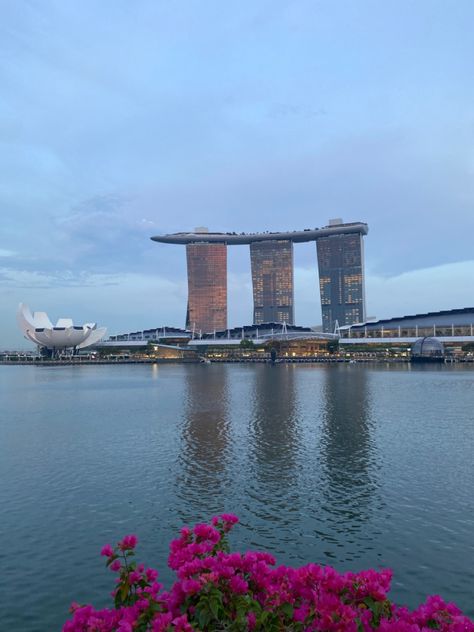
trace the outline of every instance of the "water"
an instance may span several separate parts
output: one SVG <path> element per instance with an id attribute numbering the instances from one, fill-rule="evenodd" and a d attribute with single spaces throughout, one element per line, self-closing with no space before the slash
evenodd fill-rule
<path id="1" fill-rule="evenodd" d="M 140 535 L 139 557 L 159 569 L 166 584 L 173 577 L 166 567 L 167 545 L 180 526 L 208 519 L 217 512 L 232 511 L 242 518 L 231 540 L 235 549 L 259 548 L 273 552 L 281 563 L 301 564 L 311 561 L 330 564 L 341 570 L 388 566 L 395 570 L 392 598 L 413 607 L 433 592 L 455 601 L 468 614 L 473 615 L 474 557 L 474 370 L 467 367 L 433 367 L 337 365 L 196 365 L 134 366 L 0 367 L 0 598 L 1 628 L 25 632 L 59 630 L 72 600 L 106 606 L 113 579 L 98 554 L 102 545 L 131 532 Z"/>

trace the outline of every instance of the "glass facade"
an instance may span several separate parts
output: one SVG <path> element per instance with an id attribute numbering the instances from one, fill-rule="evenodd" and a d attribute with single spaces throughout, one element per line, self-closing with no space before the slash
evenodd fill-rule
<path id="1" fill-rule="evenodd" d="M 293 242 L 289 240 L 253 242 L 250 244 L 251 266 L 253 289 L 254 313 L 253 324 L 272 323 L 294 323 L 294 294 L 293 271 Z"/>
<path id="2" fill-rule="evenodd" d="M 333 332 L 336 321 L 341 326 L 365 321 L 365 291 L 363 243 L 362 234 L 354 234 L 341 234 L 324 237 L 317 240 L 317 251 L 323 328 L 323 332 Z"/>
<path id="3" fill-rule="evenodd" d="M 444 354 L 444 347 L 442 342 L 435 338 L 431 337 L 424 337 L 417 340 L 413 345 L 411 350 L 412 356 L 425 357 L 442 357 Z"/>
<path id="4" fill-rule="evenodd" d="M 186 319 L 186 328 L 204 333 L 227 328 L 227 248 L 226 244 L 192 243 L 186 245 L 188 281 L 188 305 Z"/>

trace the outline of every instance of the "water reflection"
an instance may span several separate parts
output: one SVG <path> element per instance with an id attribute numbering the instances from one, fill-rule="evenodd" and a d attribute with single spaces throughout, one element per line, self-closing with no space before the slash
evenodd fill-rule
<path id="1" fill-rule="evenodd" d="M 228 483 L 227 465 L 229 460 L 230 441 L 229 432 L 229 400 L 228 367 L 223 365 L 189 367 L 185 375 L 185 392 L 184 415 L 181 432 L 178 476 L 176 480 L 177 490 L 177 497 L 184 501 L 180 506 L 181 516 L 184 521 L 195 520 L 197 516 L 208 518 L 211 513 L 222 510 L 221 496 Z"/>
<path id="2" fill-rule="evenodd" d="M 57 368 L 37 367 L 0 367 L 0 501 L 8 548 L 4 547 L 0 583 L 3 629 L 28 632 L 60 629 L 72 600 L 104 606 L 111 580 L 96 555 L 102 544 L 133 531 L 141 536 L 140 557 L 161 568 L 166 585 L 173 574 L 166 575 L 167 544 L 183 523 L 193 523 L 223 509 L 235 512 L 243 519 L 233 542 L 234 550 L 261 549 L 273 551 L 280 563 L 328 562 L 342 570 L 375 567 L 380 564 L 394 568 L 393 599 L 414 608 L 431 593 L 452 600 L 473 617 L 473 524 L 474 366 L 410 367 L 406 365 L 346 366 L 160 365 L 161 380 L 151 379 L 148 365 Z M 16 607 L 19 592 L 26 582 L 36 589 L 22 592 L 22 609 Z"/>
<path id="3" fill-rule="evenodd" d="M 254 462 L 255 474 L 264 484 L 275 484 L 279 487 L 294 483 L 296 462 L 299 449 L 298 422 L 295 388 L 295 371 L 292 365 L 262 366 L 258 372 L 254 383 L 253 402 L 253 417 L 250 428 L 251 441 L 250 445 Z"/>
<path id="4" fill-rule="evenodd" d="M 278 524 L 281 529 L 299 520 L 300 492 L 298 481 L 298 465 L 301 454 L 301 434 L 299 423 L 297 399 L 295 389 L 295 367 L 287 365 L 261 366 L 256 372 L 252 396 L 253 409 L 249 427 L 248 449 L 249 453 L 249 473 L 247 477 L 246 499 L 248 510 L 259 534 L 273 540 L 275 536 L 274 525 Z M 286 541 L 284 531 L 279 532 L 280 545 Z"/>
<path id="5" fill-rule="evenodd" d="M 374 431 L 367 383 L 369 372 L 364 368 L 345 366 L 327 367 L 325 374 L 324 397 L 320 445 L 322 472 L 321 481 L 322 507 L 327 525 L 336 538 L 336 543 L 341 538 L 350 543 L 350 537 L 363 529 L 363 525 L 368 521 L 375 505 L 380 504 L 378 486 L 375 445 L 373 435 Z M 347 547 L 349 554 L 345 559 L 351 559 L 358 556 L 356 550 L 364 544 L 359 540 L 359 544 L 354 547 Z"/>

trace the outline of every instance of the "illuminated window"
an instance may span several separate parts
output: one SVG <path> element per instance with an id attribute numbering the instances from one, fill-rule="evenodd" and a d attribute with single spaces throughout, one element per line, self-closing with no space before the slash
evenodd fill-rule
<path id="1" fill-rule="evenodd" d="M 290 325 L 294 323 L 293 259 L 293 243 L 288 240 L 256 242 L 250 244 L 254 307 L 254 324 L 261 324 L 265 322 L 286 322 Z"/>
<path id="2" fill-rule="evenodd" d="M 361 234 L 341 234 L 324 237 L 317 240 L 317 250 L 320 284 L 320 290 L 323 325 L 323 330 L 327 332 L 333 332 L 336 320 L 340 326 L 365 321 L 365 301 L 363 263 L 363 243 Z"/>
<path id="3" fill-rule="evenodd" d="M 186 321 L 186 327 L 204 333 L 227 328 L 227 249 L 225 244 L 194 243 L 186 246 L 188 278 L 188 307 Z"/>

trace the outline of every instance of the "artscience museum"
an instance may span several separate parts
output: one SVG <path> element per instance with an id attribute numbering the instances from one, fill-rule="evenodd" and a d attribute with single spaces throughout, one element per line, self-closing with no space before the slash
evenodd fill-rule
<path id="1" fill-rule="evenodd" d="M 98 329 L 96 323 L 88 323 L 78 326 L 69 318 L 60 318 L 54 326 L 45 312 L 36 312 L 32 313 L 26 304 L 20 303 L 17 314 L 18 324 L 25 338 L 36 344 L 41 348 L 53 353 L 68 350 L 80 350 L 91 346 L 98 342 L 105 336 L 107 330 L 104 326 Z"/>

